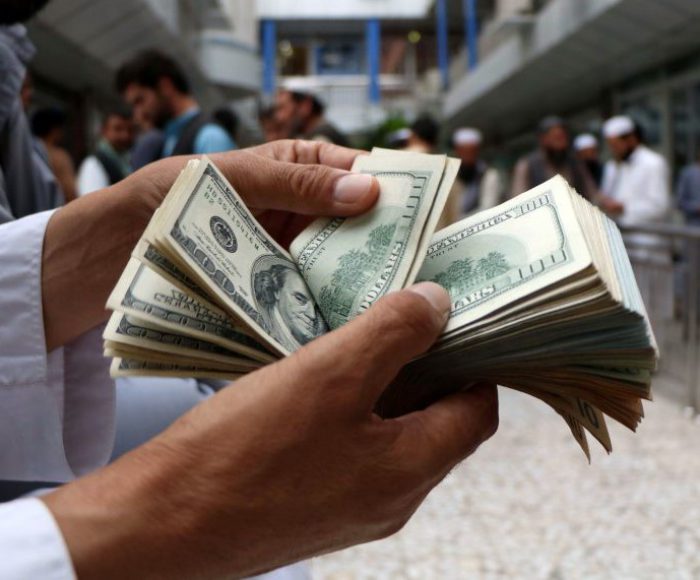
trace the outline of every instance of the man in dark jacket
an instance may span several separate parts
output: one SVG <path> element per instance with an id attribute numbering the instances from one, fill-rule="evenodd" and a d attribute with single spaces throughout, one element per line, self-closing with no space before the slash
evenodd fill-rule
<path id="1" fill-rule="evenodd" d="M 581 195 L 588 199 L 593 199 L 596 195 L 597 189 L 593 180 L 584 164 L 576 158 L 571 149 L 571 144 L 569 132 L 563 120 L 555 116 L 544 118 L 540 123 L 538 129 L 539 147 L 532 152 L 519 160 L 515 168 L 512 187 L 512 197 L 531 189 L 558 174 L 562 175 L 577 191 Z"/>

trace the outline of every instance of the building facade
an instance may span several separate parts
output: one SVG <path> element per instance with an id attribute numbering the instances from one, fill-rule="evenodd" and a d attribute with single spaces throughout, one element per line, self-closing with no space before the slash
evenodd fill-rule
<path id="1" fill-rule="evenodd" d="M 349 0 L 331 3 L 307 0 L 258 0 L 258 15 L 261 21 L 262 51 L 265 71 L 263 89 L 270 96 L 279 86 L 291 86 L 313 92 L 325 101 L 329 118 L 347 133 L 363 132 L 390 116 L 398 115 L 409 119 L 424 111 L 440 115 L 443 90 L 447 83 L 450 55 L 456 55 L 464 45 L 465 5 L 472 4 L 480 11 L 492 9 L 493 2 L 465 2 L 458 0 Z"/>
<path id="2" fill-rule="evenodd" d="M 628 113 L 640 123 L 651 146 L 665 155 L 675 170 L 696 158 L 700 141 L 700 36 L 696 33 L 700 26 L 700 3 L 693 0 L 553 0 L 538 2 L 523 0 L 505 0 L 497 2 L 491 19 L 481 23 L 479 63 L 471 70 L 453 75 L 450 89 L 445 96 L 443 112 L 448 125 L 472 124 L 481 128 L 508 162 L 534 143 L 534 129 L 539 119 L 548 114 L 558 114 L 566 117 L 576 131 L 598 131 L 603 120 L 614 113 Z"/>

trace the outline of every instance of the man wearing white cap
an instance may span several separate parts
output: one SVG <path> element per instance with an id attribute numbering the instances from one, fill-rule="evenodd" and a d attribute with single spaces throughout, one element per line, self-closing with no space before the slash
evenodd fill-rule
<path id="1" fill-rule="evenodd" d="M 603 167 L 599 158 L 599 154 L 598 141 L 595 136 L 589 133 L 585 133 L 576 137 L 574 141 L 574 149 L 578 158 L 587 168 L 591 177 L 594 181 L 596 186 L 599 188 L 602 180 Z"/>
<path id="2" fill-rule="evenodd" d="M 603 126 L 603 132 L 613 158 L 606 163 L 603 176 L 601 206 L 608 214 L 622 224 L 627 225 L 662 222 L 667 219 L 670 208 L 669 173 L 667 164 L 664 158 L 641 143 L 639 132 L 634 123 L 628 116 L 621 115 L 610 118 Z M 661 239 L 656 236 L 641 234 L 636 234 L 625 237 L 630 242 L 629 253 L 641 259 L 655 259 L 668 260 L 668 250 Z"/>
<path id="3" fill-rule="evenodd" d="M 502 195 L 502 186 L 501 179 L 497 170 L 489 166 L 480 156 L 482 140 L 482 134 L 478 129 L 466 127 L 457 129 L 453 135 L 452 142 L 455 153 L 462 161 L 457 179 L 453 188 L 443 217 L 447 225 L 467 215 L 488 209 L 500 203 Z"/>

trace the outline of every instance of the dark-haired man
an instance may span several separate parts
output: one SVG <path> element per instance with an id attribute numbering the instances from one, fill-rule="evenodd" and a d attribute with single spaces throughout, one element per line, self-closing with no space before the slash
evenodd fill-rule
<path id="1" fill-rule="evenodd" d="M 133 143 L 133 125 L 130 112 L 119 109 L 115 109 L 110 111 L 104 116 L 101 129 L 101 137 L 97 144 L 94 153 L 86 158 L 80 166 L 77 183 L 78 195 L 81 196 L 117 183 L 131 173 L 131 169 L 129 161 L 129 150 Z"/>
<path id="2" fill-rule="evenodd" d="M 569 131 L 563 119 L 555 116 L 550 116 L 542 120 L 538 127 L 538 147 L 533 151 L 518 161 L 514 171 L 512 187 L 512 196 L 514 197 L 544 182 L 558 174 L 562 175 L 577 191 L 581 195 L 588 199 L 593 199 L 597 193 L 597 189 L 593 180 L 584 164 L 576 158 L 571 149 L 571 143 Z"/>
<path id="3" fill-rule="evenodd" d="M 438 143 L 440 128 L 438 122 L 430 115 L 425 113 L 418 116 L 411 125 L 410 130 L 410 134 L 405 150 L 422 153 L 435 153 Z"/>
<path id="4" fill-rule="evenodd" d="M 277 96 L 275 110 L 275 119 L 282 134 L 289 138 L 300 138 L 310 140 L 323 141 L 345 146 L 349 145 L 347 138 L 331 123 L 324 116 L 325 108 L 320 99 L 311 93 L 294 90 L 281 90 Z"/>
<path id="5" fill-rule="evenodd" d="M 201 111 L 197 102 L 191 92 L 188 80 L 180 67 L 171 57 L 154 50 L 147 50 L 126 63 L 118 70 L 116 78 L 116 88 L 133 110 L 136 117 L 164 131 L 164 139 L 161 157 L 185 154 L 207 154 L 235 149 L 235 144 L 226 131 Z"/>
<path id="6" fill-rule="evenodd" d="M 63 145 L 67 120 L 67 116 L 62 110 L 55 107 L 49 107 L 36 111 L 31 117 L 31 130 L 36 139 L 35 145 L 40 153 L 51 169 L 61 189 L 66 203 L 72 201 L 77 198 L 75 169 L 72 158 Z"/>

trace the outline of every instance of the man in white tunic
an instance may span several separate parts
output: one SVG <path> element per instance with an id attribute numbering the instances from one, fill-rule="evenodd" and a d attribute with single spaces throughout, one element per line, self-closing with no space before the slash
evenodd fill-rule
<path id="1" fill-rule="evenodd" d="M 663 223 L 668 219 L 671 205 L 669 169 L 664 158 L 641 143 L 639 134 L 632 119 L 626 116 L 616 116 L 605 122 L 603 132 L 613 158 L 606 163 L 601 187 L 603 195 L 600 202 L 601 207 L 621 225 L 629 225 Z M 625 237 L 629 244 L 628 250 L 631 257 L 640 260 L 667 263 L 670 259 L 669 249 L 662 239 L 657 236 L 646 234 L 630 234 Z"/>
<path id="2" fill-rule="evenodd" d="M 502 201 L 503 193 L 501 179 L 497 170 L 485 162 L 481 155 L 481 149 L 483 138 L 480 130 L 469 127 L 459 128 L 454 132 L 452 142 L 455 153 L 461 161 L 459 173 L 455 185 L 458 195 L 458 219 L 488 209 L 497 205 Z"/>

